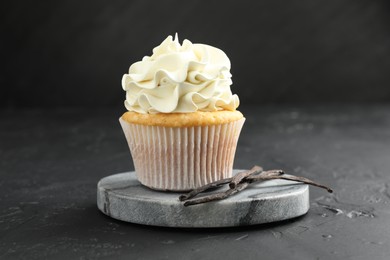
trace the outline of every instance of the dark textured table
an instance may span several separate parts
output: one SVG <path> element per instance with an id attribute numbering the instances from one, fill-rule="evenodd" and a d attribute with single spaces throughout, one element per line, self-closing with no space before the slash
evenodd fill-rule
<path id="1" fill-rule="evenodd" d="M 290 173 L 308 177 L 333 187 L 336 193 L 330 194 L 318 188 L 310 187 L 310 209 L 307 215 L 289 221 L 248 227 L 217 229 L 179 229 L 152 227 L 121 222 L 112 219 L 99 212 L 96 206 L 96 184 L 99 179 L 108 175 L 133 169 L 128 149 L 117 119 L 123 110 L 119 109 L 83 110 L 79 109 L 0 111 L 0 259 L 223 259 L 390 259 L 390 106 L 381 105 L 347 106 L 282 107 L 242 107 L 247 119 L 240 139 L 234 168 L 247 168 L 258 163 L 266 168 L 281 168 Z"/>

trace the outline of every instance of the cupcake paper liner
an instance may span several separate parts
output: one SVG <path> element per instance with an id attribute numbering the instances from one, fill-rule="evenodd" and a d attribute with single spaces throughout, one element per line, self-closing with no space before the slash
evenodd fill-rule
<path id="1" fill-rule="evenodd" d="M 245 118 L 239 120 L 224 124 L 204 126 L 182 127 L 174 127 L 150 126 L 130 123 L 120 118 L 119 120 L 123 130 L 129 146 L 133 160 L 136 174 L 139 181 L 144 185 L 150 188 L 158 190 L 183 191 L 190 190 L 220 179 L 231 177 L 233 168 L 233 164 L 237 143 Z"/>

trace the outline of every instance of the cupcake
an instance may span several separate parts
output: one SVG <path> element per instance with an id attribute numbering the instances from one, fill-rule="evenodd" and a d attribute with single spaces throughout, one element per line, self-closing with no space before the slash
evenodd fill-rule
<path id="1" fill-rule="evenodd" d="M 192 44 L 189 40 L 185 40 L 180 44 L 176 34 L 175 39 L 169 35 L 158 47 L 154 48 L 152 56 L 145 56 L 142 60 L 131 65 L 128 74 L 123 75 L 122 82 L 123 88 L 126 92 L 125 106 L 128 111 L 123 114 L 119 120 L 129 146 L 138 180 L 147 187 L 158 190 L 181 191 L 190 190 L 220 179 L 231 177 L 233 168 L 233 163 L 238 139 L 245 120 L 244 116 L 236 109 L 239 104 L 238 96 L 232 94 L 230 87 L 232 83 L 230 71 L 230 61 L 222 50 L 205 44 Z"/>

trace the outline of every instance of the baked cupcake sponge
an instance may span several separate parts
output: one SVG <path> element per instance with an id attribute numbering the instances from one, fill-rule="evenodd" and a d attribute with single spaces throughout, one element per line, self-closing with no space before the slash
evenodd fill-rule
<path id="1" fill-rule="evenodd" d="M 228 111 L 224 110 L 222 111 L 208 112 L 204 112 L 200 111 L 189 113 L 172 113 L 142 114 L 134 112 L 125 112 L 122 117 L 122 119 L 129 123 L 145 125 L 153 126 L 176 127 L 183 127 L 202 126 L 224 124 L 239 120 L 243 118 L 243 114 L 239 111 Z"/>

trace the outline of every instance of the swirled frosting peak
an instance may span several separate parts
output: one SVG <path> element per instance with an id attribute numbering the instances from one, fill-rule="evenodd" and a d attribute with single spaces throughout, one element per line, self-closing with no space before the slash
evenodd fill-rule
<path id="1" fill-rule="evenodd" d="M 145 56 L 142 60 L 131 65 L 129 69 L 129 73 L 124 75 L 122 79 L 122 85 L 126 93 L 125 107 L 130 111 L 134 111 L 140 113 L 185 113 L 199 111 L 235 110 L 239 104 L 239 99 L 237 95 L 233 95 L 229 86 L 232 84 L 230 70 L 230 61 L 224 52 L 217 48 L 203 44 L 193 44 L 188 40 L 184 40 L 182 45 L 179 43 L 177 33 L 174 40 L 172 36 L 168 36 L 159 46 L 154 48 L 152 56 Z"/>

